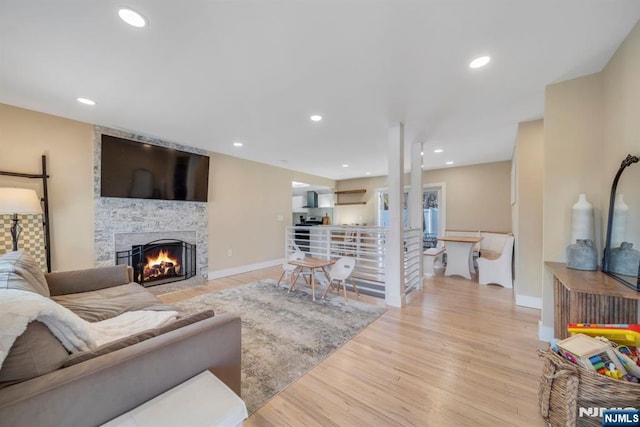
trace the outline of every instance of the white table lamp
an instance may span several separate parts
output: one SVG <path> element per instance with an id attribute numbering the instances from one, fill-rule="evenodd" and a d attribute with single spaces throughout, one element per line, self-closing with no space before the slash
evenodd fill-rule
<path id="1" fill-rule="evenodd" d="M 0 188 L 0 214 L 13 214 L 11 232 L 13 244 L 13 251 L 18 251 L 18 241 L 22 228 L 19 224 L 18 214 L 42 214 L 41 202 L 35 190 L 31 189 L 17 188 Z"/>

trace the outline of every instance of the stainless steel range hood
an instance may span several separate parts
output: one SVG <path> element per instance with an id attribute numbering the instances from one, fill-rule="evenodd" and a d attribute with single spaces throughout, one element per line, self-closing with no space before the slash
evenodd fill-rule
<path id="1" fill-rule="evenodd" d="M 307 204 L 302 208 L 317 208 L 318 206 L 318 193 L 314 191 L 308 191 L 307 194 Z"/>

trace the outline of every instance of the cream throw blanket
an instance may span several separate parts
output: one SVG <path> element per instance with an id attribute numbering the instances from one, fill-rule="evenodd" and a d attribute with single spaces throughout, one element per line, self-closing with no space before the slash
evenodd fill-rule
<path id="1" fill-rule="evenodd" d="M 138 311 L 126 312 L 116 317 L 93 323 L 85 321 L 70 310 L 50 299 L 33 292 L 11 289 L 0 289 L 0 369 L 17 337 L 23 334 L 30 322 L 36 320 L 44 323 L 69 352 L 75 353 L 92 349 L 108 342 L 146 330 L 159 327 L 177 318 L 178 312 L 174 311 Z"/>

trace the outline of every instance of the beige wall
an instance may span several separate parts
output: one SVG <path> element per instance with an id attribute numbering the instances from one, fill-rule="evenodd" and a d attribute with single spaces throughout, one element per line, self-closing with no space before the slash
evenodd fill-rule
<path id="1" fill-rule="evenodd" d="M 603 197 L 601 185 L 603 169 L 601 164 L 602 126 L 602 79 L 599 73 L 548 86 L 546 90 L 544 132 L 543 228 L 543 261 L 565 262 L 565 248 L 570 244 L 572 207 L 580 193 L 586 193 L 589 201 L 593 204 L 596 222 L 599 222 Z M 553 301 L 552 278 L 548 271 L 544 269 L 543 286 L 543 301 L 542 324 L 548 328 L 553 327 Z"/>
<path id="2" fill-rule="evenodd" d="M 615 174 L 619 167 L 622 160 L 629 154 L 640 156 L 640 78 L 640 23 L 631 32 L 602 73 L 603 85 L 603 144 L 601 154 L 601 163 L 603 170 L 601 185 L 603 197 L 602 203 L 603 221 L 607 219 L 610 188 Z M 623 193 L 625 201 L 629 207 L 629 212 L 636 212 L 628 219 L 627 228 L 628 235 L 639 247 L 640 222 L 631 218 L 638 218 L 637 214 L 640 210 L 640 193 L 637 189 L 640 181 L 640 164 L 634 164 L 626 169 L 619 182 L 618 193 Z"/>
<path id="3" fill-rule="evenodd" d="M 542 288 L 543 267 L 542 258 L 542 217 L 544 124 L 542 120 L 519 123 L 516 139 L 513 163 L 515 174 L 516 195 L 515 202 L 512 206 L 513 220 L 513 232 L 515 236 L 515 280 L 514 287 L 516 294 L 516 302 L 528 305 L 535 305 L 535 302 L 526 298 L 542 298 Z"/>
<path id="4" fill-rule="evenodd" d="M 212 153 L 211 158 L 209 189 L 209 272 L 213 272 L 278 261 L 284 259 L 285 247 L 284 240 L 286 226 L 292 225 L 292 200 L 291 181 L 300 181 L 315 185 L 322 185 L 331 188 L 335 188 L 335 181 L 329 179 L 220 154 Z"/>
<path id="5" fill-rule="evenodd" d="M 0 158 L 0 170 L 30 173 L 41 173 L 41 155 L 47 154 L 49 181 L 50 217 L 52 256 L 52 266 L 54 270 L 65 270 L 92 267 L 94 263 L 93 238 L 93 129 L 91 125 L 58 117 L 0 104 L 0 144 L 2 151 Z M 1 177 L 0 185 L 30 185 L 29 180 Z M 38 185 L 41 196 L 41 185 Z"/>
<path id="6" fill-rule="evenodd" d="M 450 229 L 466 230 L 511 231 L 510 182 L 510 161 L 424 171 L 423 176 L 423 184 L 444 183 L 446 188 L 446 227 Z M 375 224 L 377 207 L 376 190 L 387 186 L 386 176 L 338 181 L 337 190 L 345 190 L 363 188 L 368 192 L 361 198 L 367 205 L 340 206 L 336 208 L 336 224 L 345 224 L 360 223 Z M 410 180 L 408 173 L 405 177 L 405 184 L 409 186 Z M 349 196 L 357 198 L 361 196 Z"/>
<path id="7" fill-rule="evenodd" d="M 599 217 L 602 199 L 601 178 L 603 171 L 601 154 L 602 134 L 602 79 L 599 73 L 548 86 L 546 90 L 544 135 L 544 227 L 544 260 L 549 261 L 565 261 L 565 248 L 570 244 L 572 207 L 580 193 L 586 193 L 588 199 L 593 205 L 597 217 Z"/>
<path id="8" fill-rule="evenodd" d="M 620 163 L 627 154 L 640 154 L 640 81 L 637 77 L 640 73 L 640 22 L 632 30 L 602 72 L 547 87 L 545 107 L 543 218 L 543 257 L 545 261 L 565 261 L 564 250 L 569 243 L 571 207 L 580 192 L 587 193 L 596 213 L 596 234 L 598 253 L 602 255 L 602 242 L 606 229 L 606 221 L 611 183 Z M 542 324 L 548 328 L 553 328 L 552 276 L 545 270 L 544 277 Z M 632 165 L 623 176 L 630 191 L 626 192 L 625 197 L 640 208 L 640 198 L 634 190 L 640 177 L 640 166 Z M 628 227 L 640 229 L 640 221 L 632 216 Z"/>
<path id="9" fill-rule="evenodd" d="M 446 186 L 446 225 L 447 229 L 508 232 L 512 230 L 511 221 L 510 184 L 511 162 L 505 161 L 475 165 L 456 167 L 426 171 L 423 176 L 423 183 L 433 183 L 444 182 Z"/>
<path id="10" fill-rule="evenodd" d="M 93 125 L 86 124 L 11 106 L 0 104 L 0 144 L 4 151 L 0 159 L 0 170 L 38 173 L 40 169 L 40 155 L 48 155 L 52 244 L 52 262 L 55 270 L 89 268 L 95 266 L 93 235 L 94 214 L 93 209 Z M 211 160 L 209 194 L 209 272 L 282 259 L 284 255 L 284 227 L 291 224 L 291 180 L 303 180 L 311 184 L 334 188 L 336 181 L 219 154 L 211 153 Z M 29 181 L 2 178 L 0 185 L 29 185 Z"/>

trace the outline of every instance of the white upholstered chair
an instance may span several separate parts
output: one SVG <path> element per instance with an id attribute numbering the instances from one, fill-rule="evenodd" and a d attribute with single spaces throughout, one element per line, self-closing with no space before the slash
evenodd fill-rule
<path id="1" fill-rule="evenodd" d="M 507 236 L 503 247 L 499 257 L 495 259 L 489 259 L 481 257 L 477 259 L 479 273 L 478 277 L 479 283 L 485 285 L 491 283 L 498 284 L 506 288 L 513 288 L 512 262 L 514 241 L 514 236 Z"/>
<path id="2" fill-rule="evenodd" d="M 330 280 L 323 294 L 323 298 L 325 298 L 334 281 L 338 281 L 338 293 L 340 289 L 340 285 L 342 283 L 344 299 L 348 303 L 346 288 L 346 281 L 352 274 L 356 263 L 356 259 L 352 257 L 343 257 L 334 263 L 329 274 Z M 359 292 L 352 278 L 351 282 L 357 296 L 359 297 Z"/>

